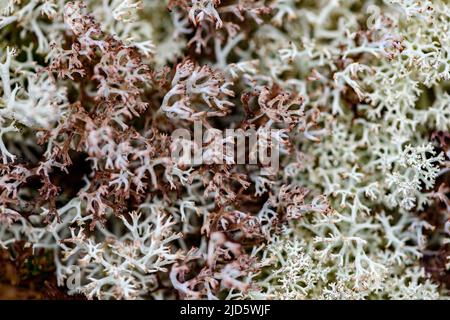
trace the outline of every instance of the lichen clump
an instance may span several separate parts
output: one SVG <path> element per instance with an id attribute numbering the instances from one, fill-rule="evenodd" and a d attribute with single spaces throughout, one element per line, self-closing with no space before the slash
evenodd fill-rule
<path id="1" fill-rule="evenodd" d="M 2 256 L 21 257 L 20 252 L 28 252 L 17 270 L 24 270 L 25 262 L 45 255 L 45 273 L 55 274 L 55 295 L 103 299 L 435 299 L 448 297 L 450 278 L 450 8 L 447 0 L 104 0 L 86 1 L 44 0 L 0 0 L 0 244 Z M 201 154 L 194 161 L 181 149 Z M 201 130 L 200 140 L 185 137 Z M 260 161 L 261 150 L 268 150 L 265 161 Z"/>

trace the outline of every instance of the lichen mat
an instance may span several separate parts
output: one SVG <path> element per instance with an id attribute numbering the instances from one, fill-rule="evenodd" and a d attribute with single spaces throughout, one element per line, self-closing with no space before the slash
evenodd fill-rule
<path id="1" fill-rule="evenodd" d="M 40 288 L 55 298 L 122 299 L 435 299 L 448 297 L 450 257 L 450 7 L 446 0 L 313 0 L 103 0 L 83 2 L 58 0 L 1 1 L 0 13 L 0 262 L 0 285 L 21 297 L 49 298 Z"/>

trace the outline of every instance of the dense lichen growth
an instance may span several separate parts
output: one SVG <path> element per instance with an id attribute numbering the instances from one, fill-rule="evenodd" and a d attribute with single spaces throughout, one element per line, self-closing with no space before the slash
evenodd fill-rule
<path id="1" fill-rule="evenodd" d="M 65 1 L 61 0 L 0 1 L 0 235 L 1 259 L 0 286 L 7 286 L 21 298 L 162 299 L 435 299 L 448 296 L 449 283 L 450 185 L 450 8 L 446 0 L 142 0 Z M 180 146 L 194 153 L 203 150 L 198 163 L 183 153 L 173 156 Z M 185 138 L 200 128 L 204 134 L 201 141 Z M 243 133 L 247 148 L 239 154 L 239 139 Z M 265 149 L 270 162 L 256 161 Z M 38 288 L 45 286 L 50 294 L 44 295 Z"/>

